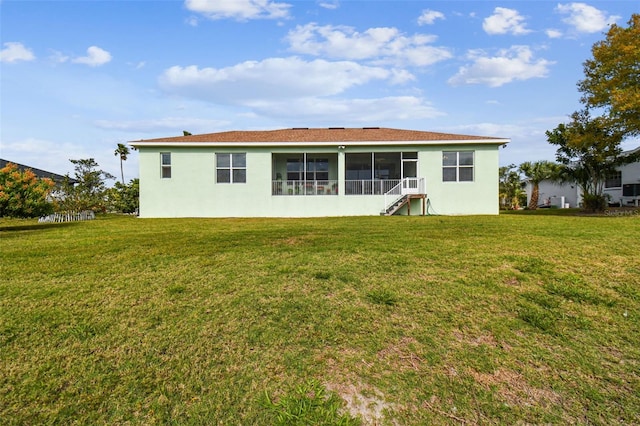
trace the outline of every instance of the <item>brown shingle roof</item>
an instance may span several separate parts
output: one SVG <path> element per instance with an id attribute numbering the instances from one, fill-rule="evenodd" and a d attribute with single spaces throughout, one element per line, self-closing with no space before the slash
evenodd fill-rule
<path id="1" fill-rule="evenodd" d="M 141 140 L 130 142 L 135 146 L 137 142 L 144 143 L 237 143 L 270 143 L 289 142 L 293 143 L 330 142 L 378 142 L 427 141 L 431 142 L 442 141 L 495 141 L 495 143 L 505 143 L 505 139 L 501 138 L 421 131 L 374 127 L 365 127 L 363 128 L 294 128 L 275 130 L 253 131 L 232 131 L 204 134 Z"/>

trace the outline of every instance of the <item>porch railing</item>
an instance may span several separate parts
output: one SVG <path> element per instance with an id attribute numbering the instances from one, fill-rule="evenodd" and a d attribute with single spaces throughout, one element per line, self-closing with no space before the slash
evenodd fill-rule
<path id="1" fill-rule="evenodd" d="M 310 180 L 304 181 L 302 180 L 288 181 L 277 180 L 272 182 L 272 195 L 294 195 L 338 195 L 338 184 L 337 180 Z"/>
<path id="2" fill-rule="evenodd" d="M 373 180 L 345 180 L 345 195 L 385 195 L 385 202 L 397 191 L 399 195 L 424 193 L 424 178 L 407 178 L 403 179 Z M 338 195 L 338 180 L 291 180 L 287 181 L 281 180 L 276 180 L 272 182 L 272 195 L 281 195 L 285 196 L 290 195 Z"/>
<path id="3" fill-rule="evenodd" d="M 402 181 L 398 179 L 390 179 L 388 180 L 349 180 L 345 181 L 345 195 L 383 195 Z"/>

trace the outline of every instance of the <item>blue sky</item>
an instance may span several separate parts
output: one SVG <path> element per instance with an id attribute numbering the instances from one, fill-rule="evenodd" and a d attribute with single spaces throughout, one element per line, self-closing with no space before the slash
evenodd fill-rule
<path id="1" fill-rule="evenodd" d="M 511 138 L 513 142 L 501 151 L 501 165 L 554 158 L 554 149 L 546 141 L 544 132 L 554 128 L 580 107 L 576 83 L 583 77 L 582 63 L 591 56 L 591 48 L 613 23 L 625 26 L 638 7 L 637 1 L 383 1 L 331 0 L 37 1 L 0 0 L 0 157 L 62 174 L 74 171 L 69 159 L 95 158 L 103 169 L 119 177 L 119 160 L 112 154 L 118 143 L 148 138 L 222 131 L 298 127 L 391 127 Z M 125 179 L 137 177 L 137 156 L 134 152 L 125 164 Z M 624 148 L 637 147 L 638 140 L 625 141 Z"/>

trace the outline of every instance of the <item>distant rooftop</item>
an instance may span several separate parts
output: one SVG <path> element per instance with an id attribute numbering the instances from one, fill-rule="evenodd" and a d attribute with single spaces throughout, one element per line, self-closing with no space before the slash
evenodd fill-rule
<path id="1" fill-rule="evenodd" d="M 23 171 L 29 169 L 39 178 L 47 178 L 51 179 L 56 182 L 61 183 L 65 178 L 65 176 L 43 170 L 29 166 L 28 166 L 11 161 L 0 159 L 0 168 L 3 168 L 9 163 L 15 164 L 19 170 Z M 74 183 L 78 182 L 74 179 L 70 178 L 70 182 Z"/>
<path id="2" fill-rule="evenodd" d="M 166 143 L 176 144 L 185 143 L 276 143 L 324 143 L 373 142 L 400 142 L 404 141 L 415 142 L 432 142 L 475 141 L 487 143 L 506 143 L 509 139 L 492 137 L 433 132 L 376 127 L 351 128 L 337 127 L 327 128 L 292 128 L 276 130 L 232 131 L 213 133 L 131 141 L 131 145 Z"/>

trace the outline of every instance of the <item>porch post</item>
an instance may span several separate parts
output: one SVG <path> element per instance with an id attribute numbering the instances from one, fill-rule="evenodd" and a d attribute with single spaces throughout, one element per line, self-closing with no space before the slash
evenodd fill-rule
<path id="1" fill-rule="evenodd" d="M 338 179 L 338 195 L 342 197 L 345 193 L 345 178 L 346 174 L 345 169 L 345 155 L 344 148 L 338 147 L 338 175 L 337 173 Z"/>

